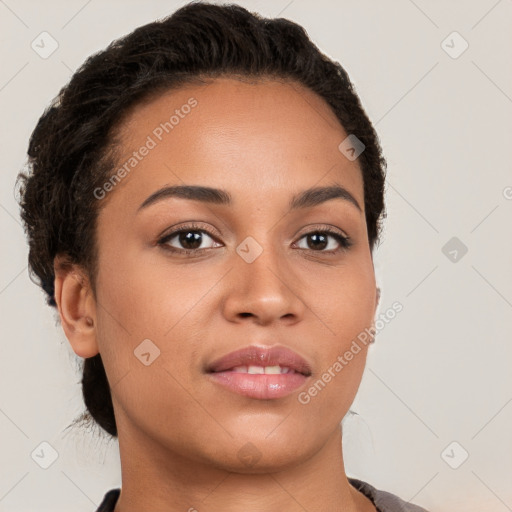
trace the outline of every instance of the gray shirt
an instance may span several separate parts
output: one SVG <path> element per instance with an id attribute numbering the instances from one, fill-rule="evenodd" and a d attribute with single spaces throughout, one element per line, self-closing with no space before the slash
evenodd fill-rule
<path id="1" fill-rule="evenodd" d="M 419 506 L 410 503 L 403 500 L 399 497 L 391 493 L 377 489 L 371 485 L 363 481 L 349 477 L 348 480 L 350 484 L 365 495 L 375 506 L 378 512 L 428 512 L 427 510 Z"/>

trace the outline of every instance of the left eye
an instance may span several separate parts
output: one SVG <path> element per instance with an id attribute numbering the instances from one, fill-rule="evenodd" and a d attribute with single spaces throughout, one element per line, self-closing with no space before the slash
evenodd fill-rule
<path id="1" fill-rule="evenodd" d="M 305 240 L 307 247 L 300 247 L 306 250 L 311 250 L 315 252 L 336 252 L 340 250 L 347 249 L 351 244 L 350 239 L 336 232 L 323 230 L 325 231 L 312 231 L 302 236 L 300 240 Z M 335 240 L 334 247 L 327 241 L 330 238 Z M 339 247 L 336 247 L 336 243 Z"/>

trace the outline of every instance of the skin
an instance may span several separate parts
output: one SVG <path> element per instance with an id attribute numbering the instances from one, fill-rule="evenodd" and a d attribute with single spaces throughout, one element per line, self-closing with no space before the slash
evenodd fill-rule
<path id="1" fill-rule="evenodd" d="M 56 299 L 63 328 L 75 354 L 85 358 L 101 353 L 111 388 L 121 453 L 122 491 L 115 512 L 206 510 L 210 512 L 252 511 L 376 511 L 369 500 L 349 484 L 344 468 L 340 424 L 356 395 L 366 363 L 367 345 L 306 406 L 298 402 L 298 394 L 316 381 L 349 347 L 358 334 L 371 326 L 379 298 L 365 220 L 362 174 L 357 160 L 349 161 L 337 147 L 348 136 L 324 100 L 295 83 L 272 81 L 250 82 L 221 77 L 208 85 L 188 85 L 136 106 L 120 126 L 121 164 L 145 142 L 154 129 L 193 96 L 199 103 L 108 195 L 98 217 L 99 270 L 94 297 L 86 271 L 77 266 L 62 270 L 56 257 Z M 310 363 L 314 372 L 306 386 L 278 400 L 261 400 L 240 396 L 208 380 L 204 367 L 221 356 L 251 344 L 263 346 L 282 345 L 295 351 Z M 139 207 L 150 194 L 165 186 L 186 184 L 223 188 L 233 196 L 233 206 L 210 204 L 179 198 L 168 198 L 139 211 Z M 336 183 L 347 189 L 362 208 L 337 198 L 304 210 L 290 211 L 287 205 L 292 195 L 314 186 L 326 186 Z M 186 255 L 167 251 L 158 242 L 164 235 L 192 220 L 213 234 L 203 234 L 200 253 Z M 354 244 L 346 250 L 332 237 L 324 248 L 313 245 L 306 233 L 319 233 L 328 225 L 350 238 Z M 251 264 L 240 257 L 235 249 L 250 235 L 264 250 Z M 133 353 L 144 339 L 151 339 L 161 354 L 147 367 Z M 257 456 L 249 466 L 238 454 L 246 443 Z M 182 250 L 191 247 L 176 236 L 166 244 Z"/>

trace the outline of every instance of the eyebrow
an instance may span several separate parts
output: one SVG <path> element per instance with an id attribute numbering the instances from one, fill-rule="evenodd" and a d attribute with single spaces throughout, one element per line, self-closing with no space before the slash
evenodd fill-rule
<path id="1" fill-rule="evenodd" d="M 193 185 L 177 185 L 163 187 L 152 194 L 139 206 L 138 211 L 146 208 L 155 203 L 168 198 L 174 197 L 214 204 L 231 206 L 233 202 L 231 194 L 225 190 L 205 186 Z M 346 189 L 339 185 L 334 185 L 330 186 L 309 188 L 293 196 L 290 201 L 289 206 L 290 210 L 294 210 L 312 207 L 333 199 L 339 199 L 348 202 L 362 212 L 361 206 L 352 194 Z"/>

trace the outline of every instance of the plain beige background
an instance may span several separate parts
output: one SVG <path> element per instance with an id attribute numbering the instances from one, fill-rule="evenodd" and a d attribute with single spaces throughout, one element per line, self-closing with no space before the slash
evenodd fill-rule
<path id="1" fill-rule="evenodd" d="M 382 289 L 381 314 L 398 300 L 404 309 L 379 332 L 369 354 L 368 365 L 350 415 L 343 422 L 347 473 L 435 512 L 505 512 L 512 509 L 512 264 L 512 167 L 510 154 L 512 143 L 512 1 L 341 0 L 241 1 L 237 3 L 269 17 L 284 16 L 303 25 L 315 43 L 347 70 L 380 137 L 388 165 L 387 202 L 388 215 L 381 245 L 376 254 L 377 277 Z M 0 512 L 94 511 L 107 490 L 120 484 L 119 456 L 116 442 L 108 442 L 89 433 L 63 431 L 83 409 L 76 359 L 41 292 L 27 277 L 27 248 L 14 197 L 14 183 L 17 172 L 23 168 L 29 135 L 43 110 L 85 58 L 136 27 L 169 14 L 186 2 L 166 1 L 53 1 L 0 0 L 0 59 L 1 157 L 0 220 L 2 231 L 0 293 L 2 348 L 0 360 Z M 53 54 L 43 59 L 30 45 L 46 30 L 59 46 Z M 52 453 L 58 457 L 46 470 L 34 461 L 32 453 Z"/>

